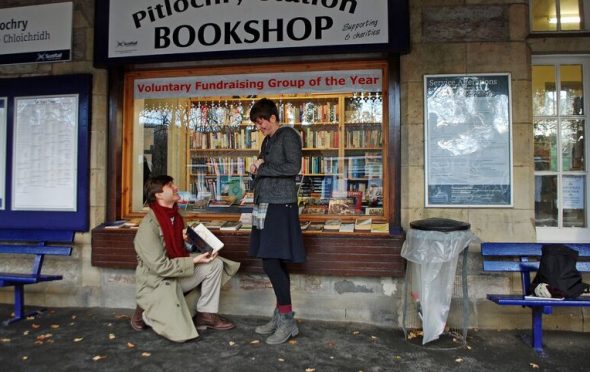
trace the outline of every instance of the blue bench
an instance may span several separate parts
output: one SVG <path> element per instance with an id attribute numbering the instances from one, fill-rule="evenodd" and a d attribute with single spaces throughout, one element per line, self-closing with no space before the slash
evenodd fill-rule
<path id="1" fill-rule="evenodd" d="M 3 321 L 4 326 L 29 316 L 38 314 L 38 311 L 28 314 L 24 314 L 24 285 L 59 280 L 63 279 L 63 275 L 49 275 L 41 274 L 42 266 L 46 255 L 65 256 L 70 256 L 72 251 L 71 246 L 49 245 L 45 242 L 39 242 L 36 244 L 19 242 L 19 243 L 10 242 L 8 245 L 4 242 L 0 244 L 0 254 L 29 255 L 34 255 L 31 273 L 0 272 L 0 287 L 14 286 L 14 317 Z"/>
<path id="2" fill-rule="evenodd" d="M 532 299 L 525 299 L 524 296 L 530 294 L 531 280 L 531 272 L 537 272 L 539 265 L 543 243 L 506 243 L 484 242 L 480 245 L 483 258 L 483 272 L 520 272 L 521 278 L 522 294 L 514 295 L 488 294 L 486 298 L 500 305 L 529 307 L 532 311 L 532 346 L 538 352 L 542 353 L 542 314 L 551 314 L 553 307 L 585 307 L 590 306 L 590 297 L 581 297 L 573 299 L 556 300 Z M 579 252 L 579 259 L 577 263 L 577 269 L 581 272 L 590 272 L 590 262 L 584 260 L 590 259 L 590 244 L 573 244 L 565 244 Z"/>

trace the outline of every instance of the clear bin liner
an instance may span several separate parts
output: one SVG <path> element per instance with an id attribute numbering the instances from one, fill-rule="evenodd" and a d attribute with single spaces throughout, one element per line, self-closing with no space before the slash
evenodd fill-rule
<path id="1" fill-rule="evenodd" d="M 443 332 L 446 324 L 453 292 L 457 261 L 460 254 L 471 242 L 476 240 L 475 234 L 468 230 L 445 232 L 410 229 L 407 234 L 406 239 L 403 245 L 401 255 L 410 262 L 407 269 L 411 271 L 412 282 L 411 287 L 411 295 L 418 309 L 418 314 L 422 321 L 423 335 L 423 345 L 438 338 Z"/>

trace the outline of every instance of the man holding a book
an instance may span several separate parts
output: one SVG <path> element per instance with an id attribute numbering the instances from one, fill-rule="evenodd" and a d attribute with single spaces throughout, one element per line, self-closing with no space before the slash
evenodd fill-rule
<path id="1" fill-rule="evenodd" d="M 134 242 L 138 263 L 136 270 L 136 298 L 138 306 L 131 320 L 133 329 L 140 330 L 148 326 L 160 335 L 172 341 L 181 342 L 199 337 L 197 330 L 209 328 L 223 330 L 234 328 L 234 324 L 218 315 L 220 290 L 221 286 L 237 272 L 240 263 L 221 258 L 216 251 L 191 255 L 185 245 L 185 225 L 182 217 L 178 212 L 178 190 L 170 176 L 163 175 L 149 178 L 145 185 L 145 192 L 150 209 L 140 224 Z"/>

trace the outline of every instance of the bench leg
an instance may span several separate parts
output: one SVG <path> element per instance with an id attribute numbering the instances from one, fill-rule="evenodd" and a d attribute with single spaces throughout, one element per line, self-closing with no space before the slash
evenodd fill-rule
<path id="1" fill-rule="evenodd" d="M 535 351 L 542 353 L 543 352 L 542 337 L 542 325 L 543 307 L 532 307 L 532 335 L 533 333 L 532 341 L 532 345 Z"/>
<path id="2" fill-rule="evenodd" d="M 14 317 L 3 321 L 3 325 L 8 325 L 16 321 L 20 320 L 24 318 L 24 284 L 14 284 Z"/>

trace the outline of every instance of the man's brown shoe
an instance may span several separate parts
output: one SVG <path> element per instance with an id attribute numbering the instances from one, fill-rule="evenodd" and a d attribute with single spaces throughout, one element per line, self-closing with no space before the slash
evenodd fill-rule
<path id="1" fill-rule="evenodd" d="M 235 326 L 232 322 L 214 313 L 205 313 L 197 312 L 195 319 L 196 325 L 198 330 L 203 330 L 207 328 L 211 328 L 217 330 L 228 330 L 234 328 Z"/>
<path id="2" fill-rule="evenodd" d="M 142 315 L 144 310 L 138 305 L 137 306 L 133 315 L 131 318 L 130 322 L 131 326 L 134 330 L 139 331 L 143 330 L 146 326 L 145 322 L 143 320 Z"/>

